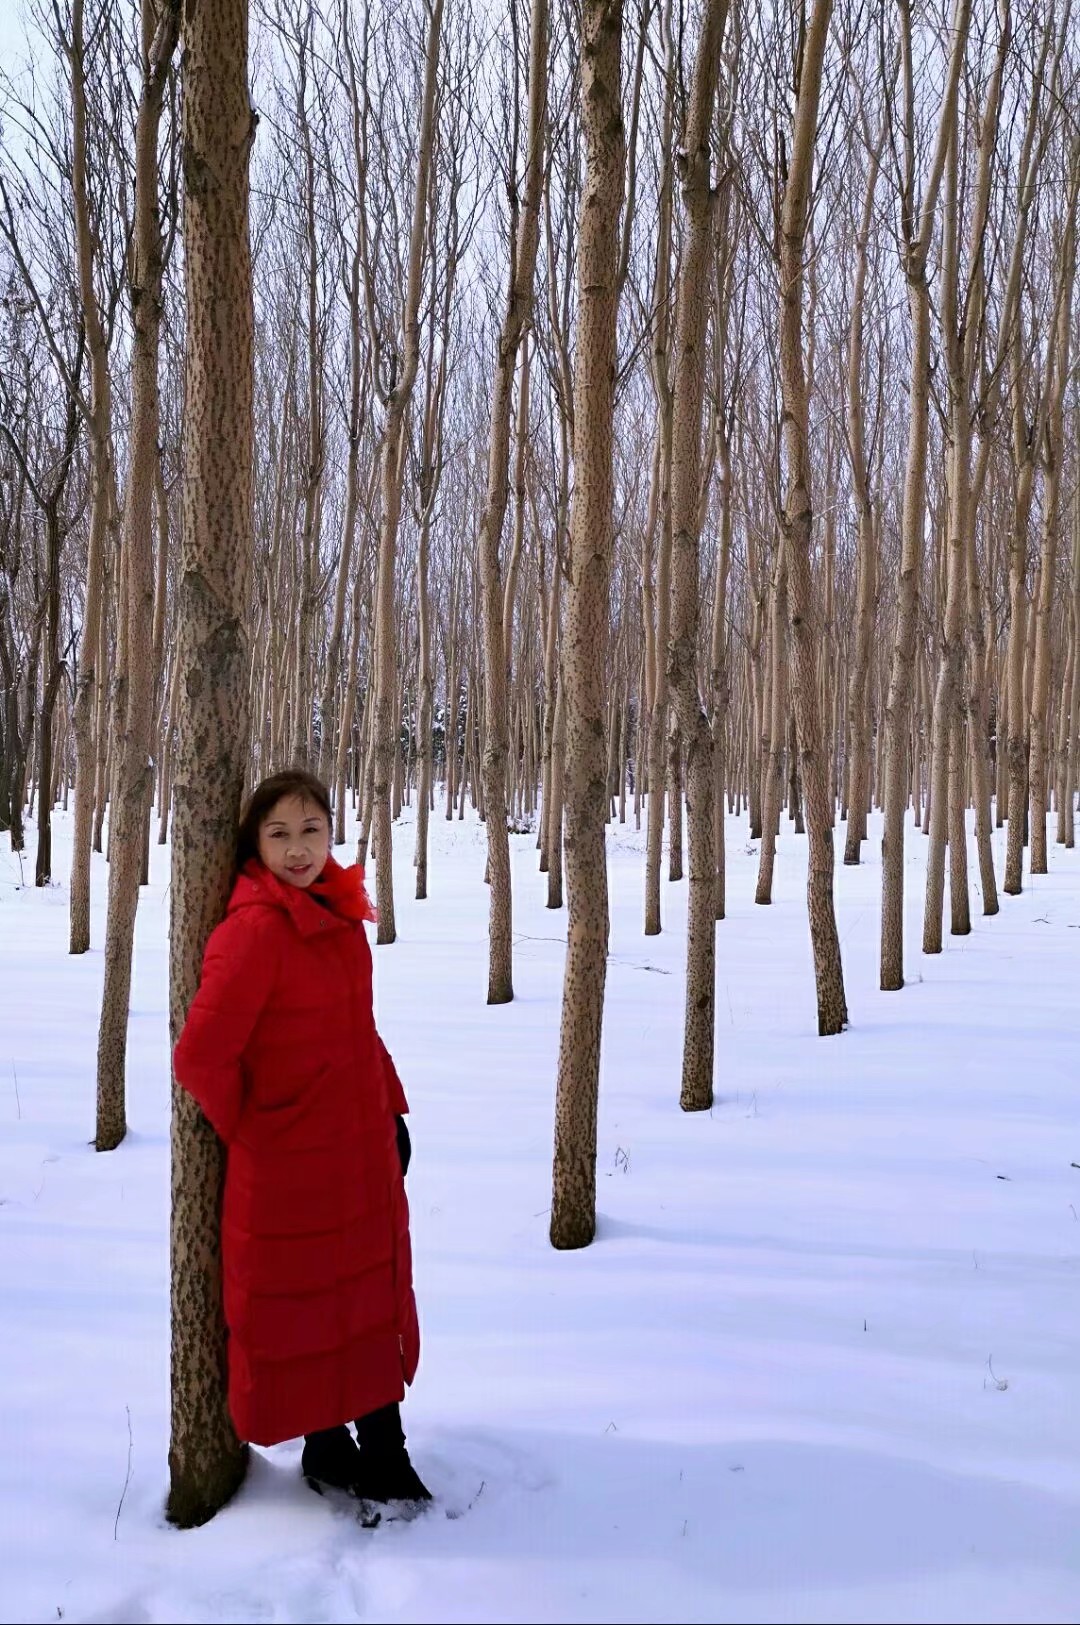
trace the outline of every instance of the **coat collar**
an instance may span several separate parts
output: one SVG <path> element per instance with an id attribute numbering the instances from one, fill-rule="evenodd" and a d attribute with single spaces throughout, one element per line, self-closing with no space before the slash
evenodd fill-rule
<path id="1" fill-rule="evenodd" d="M 322 873 L 310 888 L 303 889 L 291 886 L 275 877 L 256 857 L 248 861 L 238 878 L 229 905 L 229 911 L 255 903 L 269 904 L 285 911 L 303 936 L 312 935 L 330 925 L 356 924 L 364 920 L 376 921 L 377 915 L 364 886 L 364 869 L 359 865 L 341 866 L 331 854 Z"/>

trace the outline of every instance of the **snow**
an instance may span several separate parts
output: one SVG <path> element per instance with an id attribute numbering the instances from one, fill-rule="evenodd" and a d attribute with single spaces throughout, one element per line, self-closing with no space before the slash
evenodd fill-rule
<path id="1" fill-rule="evenodd" d="M 139 916 L 130 1037 L 129 1139 L 112 1155 L 91 1150 L 105 868 L 95 857 L 95 951 L 67 957 L 67 884 L 35 892 L 3 845 L 0 881 L 0 1619 L 25 1621 L 1074 1621 L 1080 1618 L 1080 1410 L 1074 1395 L 1080 1321 L 1079 856 L 1051 846 L 1051 871 L 932 960 L 918 955 L 926 841 L 908 830 L 908 987 L 899 995 L 876 990 L 880 827 L 873 822 L 863 867 L 836 871 L 852 1030 L 839 1039 L 818 1039 L 804 901 L 805 843 L 784 824 L 771 909 L 752 905 L 756 855 L 741 820 L 728 820 L 729 918 L 718 927 L 717 1104 L 710 1115 L 678 1110 L 686 885 L 664 883 L 664 935 L 642 937 L 643 834 L 615 829 L 610 840 L 612 927 L 599 1134 L 599 1233 L 591 1249 L 559 1255 L 547 1243 L 553 1100 L 566 914 L 547 912 L 532 839 L 514 837 L 516 1001 L 487 1008 L 483 827 L 433 820 L 429 902 L 412 900 L 410 825 L 395 830 L 398 945 L 376 951 L 377 1017 L 410 1094 L 415 1154 L 409 1181 L 425 1357 L 404 1413 L 414 1459 L 440 1500 L 416 1522 L 365 1530 L 300 1483 L 297 1443 L 258 1453 L 240 1497 L 203 1530 L 180 1534 L 163 1522 L 168 1424 L 168 1080 L 166 1020 L 168 851 L 156 848 Z M 71 828 L 59 817 L 57 872 L 66 876 Z"/>

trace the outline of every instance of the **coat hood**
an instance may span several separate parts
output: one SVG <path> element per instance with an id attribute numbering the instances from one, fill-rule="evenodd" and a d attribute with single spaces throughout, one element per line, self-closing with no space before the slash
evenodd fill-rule
<path id="1" fill-rule="evenodd" d="M 309 889 L 294 887 L 280 880 L 257 858 L 250 859 L 238 876 L 226 910 L 231 914 L 241 909 L 260 906 L 277 908 L 288 914 L 302 933 L 306 935 L 325 924 L 326 912 L 345 922 L 377 921 L 377 914 L 364 885 L 364 869 L 361 865 L 341 866 L 331 854 L 322 873 Z"/>

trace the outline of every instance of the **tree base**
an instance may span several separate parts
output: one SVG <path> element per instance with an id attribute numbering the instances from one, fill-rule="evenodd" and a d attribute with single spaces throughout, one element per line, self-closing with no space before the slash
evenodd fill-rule
<path id="1" fill-rule="evenodd" d="M 218 1472 L 201 1477 L 198 1484 L 178 1479 L 175 1473 L 166 1504 L 165 1513 L 167 1521 L 179 1529 L 186 1530 L 203 1526 L 232 1499 L 244 1481 L 249 1461 L 249 1447 L 245 1442 L 220 1463 Z"/>
<path id="2" fill-rule="evenodd" d="M 559 1220 L 553 1214 L 549 1235 L 551 1245 L 557 1250 L 579 1250 L 593 1243 L 596 1234 L 595 1218 L 582 1215 L 575 1215 Z"/>

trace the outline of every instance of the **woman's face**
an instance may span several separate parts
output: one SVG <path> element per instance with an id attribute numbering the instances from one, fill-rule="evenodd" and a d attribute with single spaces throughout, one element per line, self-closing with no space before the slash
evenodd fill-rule
<path id="1" fill-rule="evenodd" d="M 299 796 L 285 796 L 272 807 L 259 829 L 258 854 L 265 866 L 277 877 L 290 885 L 304 890 L 317 879 L 326 865 L 330 848 L 330 829 L 325 813 L 315 804 Z"/>

